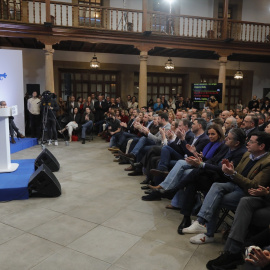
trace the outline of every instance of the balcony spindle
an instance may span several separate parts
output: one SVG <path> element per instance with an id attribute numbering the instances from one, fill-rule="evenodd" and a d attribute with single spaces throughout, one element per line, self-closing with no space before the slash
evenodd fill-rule
<path id="1" fill-rule="evenodd" d="M 41 15 L 41 4 L 40 2 L 38 8 L 39 6 L 39 22 L 41 25 L 41 18 L 42 20 Z"/>
<path id="2" fill-rule="evenodd" d="M 53 5 L 54 13 L 54 23 L 57 24 L 57 22 L 56 17 L 57 19 L 56 14 L 56 4 Z"/>
<path id="3" fill-rule="evenodd" d="M 113 28 L 113 11 L 111 9 L 110 11 L 111 15 L 110 13 L 111 21 L 111 31 Z"/>
<path id="4" fill-rule="evenodd" d="M 66 26 L 68 26 L 68 6 L 66 4 Z"/>
<path id="5" fill-rule="evenodd" d="M 139 28 L 139 13 L 137 13 L 137 31 L 135 32 L 138 32 Z"/>
<path id="6" fill-rule="evenodd" d="M 60 6 L 60 24 L 62 27 L 63 23 L 63 16 L 62 3 Z"/>
<path id="7" fill-rule="evenodd" d="M 35 1 L 33 1 L 33 22 L 35 23 L 36 22 L 35 17 L 36 17 L 35 13 L 37 12 L 35 12 L 36 4 L 35 6 Z"/>
<path id="8" fill-rule="evenodd" d="M 16 0 L 13 1 L 14 7 L 14 20 L 18 19 L 17 18 L 16 13 L 17 10 L 16 9 Z"/>
<path id="9" fill-rule="evenodd" d="M 95 13 L 94 18 L 95 16 L 94 24 L 95 28 L 97 25 L 96 21 L 97 23 L 97 9 L 95 7 L 94 11 L 95 9 L 95 11 L 94 15 Z"/>
<path id="10" fill-rule="evenodd" d="M 183 36 L 185 36 L 185 17 L 183 17 Z"/>

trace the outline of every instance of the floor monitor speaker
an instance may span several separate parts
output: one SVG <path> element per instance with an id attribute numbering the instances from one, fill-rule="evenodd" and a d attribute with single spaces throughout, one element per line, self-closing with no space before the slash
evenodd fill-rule
<path id="1" fill-rule="evenodd" d="M 35 162 L 35 170 L 40 166 L 43 164 L 44 164 L 53 172 L 59 171 L 60 167 L 60 165 L 56 158 L 54 156 L 48 149 L 44 149 L 36 159 Z"/>
<path id="2" fill-rule="evenodd" d="M 29 196 L 32 197 L 57 197 L 61 195 L 61 186 L 59 182 L 55 176 L 45 164 L 43 164 L 31 175 L 28 186 Z"/>

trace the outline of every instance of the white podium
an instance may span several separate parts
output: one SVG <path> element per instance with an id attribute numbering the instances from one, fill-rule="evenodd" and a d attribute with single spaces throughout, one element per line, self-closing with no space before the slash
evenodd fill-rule
<path id="1" fill-rule="evenodd" d="M 13 107 L 4 108 L 0 108 L 0 173 L 11 172 L 16 171 L 19 165 L 19 164 L 15 163 L 11 163 L 10 151 L 9 130 L 9 116 L 13 116 L 18 114 L 17 111 L 17 106 L 13 106 Z"/>

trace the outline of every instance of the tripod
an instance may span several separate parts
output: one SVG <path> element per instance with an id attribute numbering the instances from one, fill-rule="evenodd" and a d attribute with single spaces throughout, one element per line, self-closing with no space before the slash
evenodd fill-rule
<path id="1" fill-rule="evenodd" d="M 42 126 L 42 132 L 41 145 L 43 149 L 45 149 L 44 138 L 44 136 L 48 120 L 48 115 L 49 111 L 51 116 L 52 115 L 55 121 L 58 128 L 59 129 L 61 129 L 61 126 L 57 120 L 55 115 L 54 114 L 50 109 L 50 104 L 49 106 L 48 102 L 44 102 L 45 104 L 43 108 Z M 67 135 L 63 134 L 64 138 L 64 140 L 66 143 L 66 145 L 68 145 L 68 141 L 66 136 Z"/>

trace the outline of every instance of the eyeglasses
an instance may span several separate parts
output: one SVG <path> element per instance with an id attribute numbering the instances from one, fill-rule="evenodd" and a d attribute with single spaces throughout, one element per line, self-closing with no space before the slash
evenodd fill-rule
<path id="1" fill-rule="evenodd" d="M 253 121 L 243 120 L 243 122 L 251 122 Z"/>
<path id="2" fill-rule="evenodd" d="M 248 140 L 247 143 L 253 144 L 258 143 L 257 141 Z"/>

